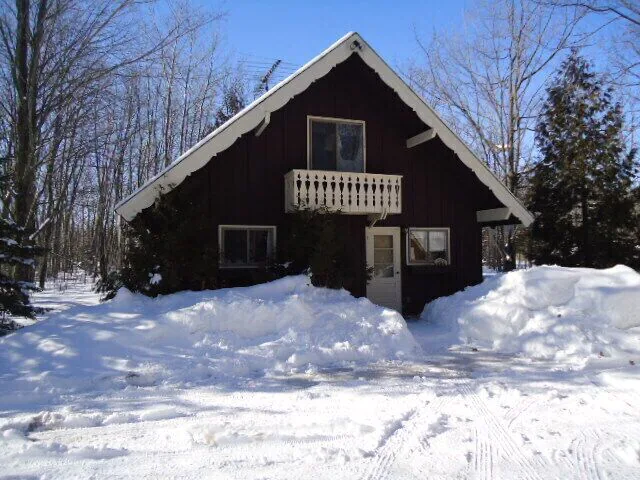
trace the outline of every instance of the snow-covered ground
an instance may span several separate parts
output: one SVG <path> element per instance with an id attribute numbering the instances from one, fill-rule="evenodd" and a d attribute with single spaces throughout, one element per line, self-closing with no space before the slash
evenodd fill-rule
<path id="1" fill-rule="evenodd" d="M 640 275 L 630 268 L 620 265 L 613 268 L 601 270 L 545 266 L 486 277 L 483 283 L 451 296 L 438 299 L 428 305 L 423 313 L 422 318 L 444 330 L 449 330 L 454 337 L 444 344 L 461 343 L 503 353 L 515 353 L 527 358 L 553 360 L 562 365 L 580 369 L 591 365 L 597 368 L 613 367 L 639 359 L 640 347 Z"/>
<path id="2" fill-rule="evenodd" d="M 87 284 L 71 283 L 66 291 L 54 290 L 39 294 L 38 302 L 63 313 L 52 312 L 47 320 L 0 340 L 0 478 L 296 478 L 640 478 L 640 333 L 633 320 L 640 312 L 629 307 L 640 295 L 631 271 L 533 271 L 500 276 L 429 308 L 422 319 L 406 325 L 400 316 L 339 292 L 319 291 L 305 285 L 302 278 L 286 279 L 274 286 L 228 291 L 182 294 L 153 301 L 126 294 L 101 306 Z M 501 340 L 496 343 L 470 327 L 470 319 L 488 315 L 495 317 Z M 584 346 L 557 356 L 526 345 L 547 345 L 559 336 Z M 618 299 L 602 307 L 603 297 Z M 445 319 L 444 302 L 452 314 Z"/>

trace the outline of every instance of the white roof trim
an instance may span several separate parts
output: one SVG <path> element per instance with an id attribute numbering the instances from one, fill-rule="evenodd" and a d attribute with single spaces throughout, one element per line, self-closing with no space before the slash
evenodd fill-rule
<path id="1" fill-rule="evenodd" d="M 510 216 L 511 213 L 508 207 L 504 207 L 502 208 L 498 208 L 485 210 L 481 210 L 476 212 L 477 220 L 478 223 L 489 223 L 493 222 L 506 221 Z"/>
<path id="2" fill-rule="evenodd" d="M 406 140 L 406 144 L 407 148 L 412 148 L 435 138 L 437 134 L 433 128 L 429 128 L 429 129 Z"/>
<path id="3" fill-rule="evenodd" d="M 354 54 L 358 54 L 407 105 L 412 108 L 423 122 L 434 130 L 443 143 L 453 150 L 457 155 L 513 214 L 527 227 L 535 218 L 489 169 L 424 101 L 420 96 L 415 93 L 357 33 L 351 31 L 326 50 L 250 104 L 183 154 L 177 160 L 116 205 L 115 211 L 129 222 L 141 211 L 152 205 L 161 192 L 165 192 L 178 185 L 189 175 L 202 167 L 217 154 L 227 149 L 242 135 L 256 128 L 268 114 L 281 108 L 296 95 L 304 91 L 315 81 L 323 77 L 333 68 Z M 351 47 L 356 39 L 360 44 L 360 48 Z"/>

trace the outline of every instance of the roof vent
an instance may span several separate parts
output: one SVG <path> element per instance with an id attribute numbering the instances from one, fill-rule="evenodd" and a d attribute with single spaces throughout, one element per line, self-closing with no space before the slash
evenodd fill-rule
<path id="1" fill-rule="evenodd" d="M 357 40 L 355 40 L 351 43 L 350 48 L 352 50 L 362 50 L 362 44 Z"/>

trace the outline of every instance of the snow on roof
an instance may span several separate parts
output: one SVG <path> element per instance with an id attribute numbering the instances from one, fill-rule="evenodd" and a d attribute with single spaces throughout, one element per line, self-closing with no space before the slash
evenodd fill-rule
<path id="1" fill-rule="evenodd" d="M 373 69 L 388 86 L 393 89 L 408 106 L 412 108 L 423 122 L 434 130 L 443 143 L 453 150 L 462 162 L 471 169 L 509 211 L 526 226 L 533 222 L 533 216 L 487 167 L 425 102 L 402 79 L 366 42 L 357 32 L 350 32 L 327 49 L 239 112 L 184 153 L 174 162 L 116 205 L 115 211 L 129 222 L 142 210 L 152 205 L 160 193 L 166 193 L 184 181 L 187 176 L 207 164 L 214 156 L 230 147 L 242 135 L 256 128 L 271 113 L 281 108 L 295 96 L 307 89 L 313 82 L 323 77 L 334 67 L 355 54 L 359 55 L 366 64 Z"/>

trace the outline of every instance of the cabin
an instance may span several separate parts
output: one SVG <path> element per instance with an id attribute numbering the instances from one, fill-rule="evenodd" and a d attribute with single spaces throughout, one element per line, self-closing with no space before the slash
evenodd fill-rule
<path id="1" fill-rule="evenodd" d="M 358 33 L 349 33 L 223 124 L 116 206 L 116 212 L 129 223 L 151 206 L 162 192 L 190 199 L 184 213 L 197 222 L 209 222 L 215 234 L 202 240 L 216 246 L 220 254 L 219 274 L 237 280 L 253 270 L 264 268 L 265 260 L 275 254 L 289 214 L 298 207 L 340 212 L 340 232 L 349 239 L 350 255 L 363 266 L 362 275 L 350 290 L 354 296 L 367 296 L 372 302 L 410 314 L 419 313 L 426 302 L 482 281 L 481 228 L 507 224 L 530 224 L 534 217 L 430 107 L 389 66 Z M 372 277 L 367 281 L 366 266 L 373 267 Z"/>

